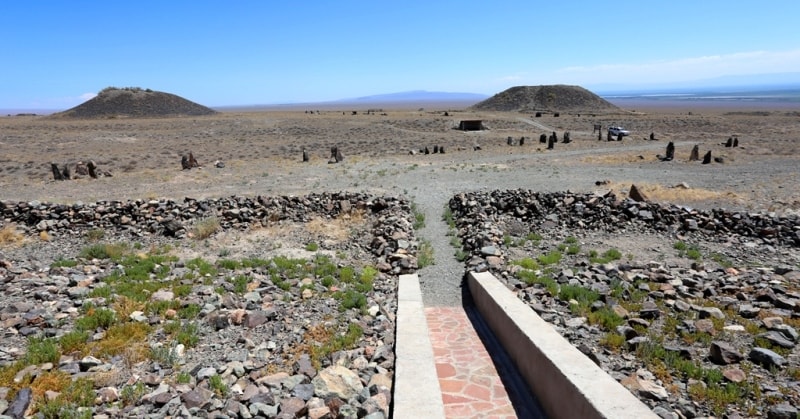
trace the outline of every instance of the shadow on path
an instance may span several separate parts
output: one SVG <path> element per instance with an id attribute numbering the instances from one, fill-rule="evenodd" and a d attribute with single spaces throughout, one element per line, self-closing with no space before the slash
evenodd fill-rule
<path id="1" fill-rule="evenodd" d="M 516 366 L 483 319 L 474 304 L 471 295 L 464 279 L 461 286 L 462 304 L 465 312 L 485 348 L 490 356 L 500 378 L 504 386 L 518 418 L 527 418 L 536 419 L 547 418 L 536 397 L 530 390 L 524 378 L 520 375 Z"/>

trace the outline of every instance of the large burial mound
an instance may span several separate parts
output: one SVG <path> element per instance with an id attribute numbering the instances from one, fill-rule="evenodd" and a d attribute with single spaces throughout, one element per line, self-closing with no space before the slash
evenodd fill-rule
<path id="1" fill-rule="evenodd" d="M 522 112 L 545 111 L 577 111 L 590 112 L 619 110 L 619 108 L 586 89 L 579 86 L 561 85 L 543 85 L 539 86 L 518 86 L 510 88 L 472 106 L 471 109 L 493 111 L 517 111 Z"/>
<path id="2" fill-rule="evenodd" d="M 104 117 L 155 117 L 178 116 L 197 116 L 214 114 L 218 112 L 173 94 L 138 88 L 120 88 L 110 87 L 103 90 L 94 98 L 75 107 L 54 115 L 61 117 L 93 118 Z"/>

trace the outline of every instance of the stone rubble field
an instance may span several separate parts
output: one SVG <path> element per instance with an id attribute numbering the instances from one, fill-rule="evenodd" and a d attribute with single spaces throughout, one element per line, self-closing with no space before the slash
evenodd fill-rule
<path id="1" fill-rule="evenodd" d="M 59 237 L 2 253 L 0 275 L 4 294 L 0 317 L 4 335 L 0 349 L 0 412 L 13 417 L 35 410 L 48 416 L 139 417 L 189 416 L 228 417 L 389 417 L 393 373 L 397 275 L 415 270 L 414 243 L 408 203 L 397 199 L 347 193 L 255 199 L 234 198 L 210 200 L 111 202 L 88 204 L 3 203 L 0 208 L 3 218 L 14 221 L 20 238 L 42 233 Z M 192 247 L 205 246 L 201 237 L 232 230 L 246 232 L 263 228 L 294 230 L 294 237 L 256 242 L 248 249 L 222 252 L 207 258 L 193 255 Z M 343 232 L 331 235 L 305 227 L 315 221 L 342 225 Z M 275 249 L 267 258 L 262 247 Z"/>
<path id="2" fill-rule="evenodd" d="M 536 193 L 524 189 L 460 194 L 451 199 L 452 233 L 464 245 L 467 270 L 492 272 L 567 339 L 663 417 L 796 417 L 800 396 L 800 217 L 716 210 L 707 211 L 619 198 L 613 194 Z"/>

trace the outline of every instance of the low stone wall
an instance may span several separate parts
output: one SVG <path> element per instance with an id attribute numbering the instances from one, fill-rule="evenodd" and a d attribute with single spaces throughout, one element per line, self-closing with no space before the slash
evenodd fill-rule
<path id="1" fill-rule="evenodd" d="M 457 195 L 450 200 L 449 206 L 456 218 L 463 221 L 458 227 L 467 230 L 465 245 L 467 249 L 478 250 L 494 239 L 482 234 L 470 234 L 470 231 L 486 231 L 482 222 L 491 220 L 493 216 L 507 214 L 531 226 L 557 226 L 573 229 L 613 231 L 643 229 L 708 237 L 713 236 L 736 235 L 761 239 L 765 244 L 795 246 L 800 246 L 800 216 L 781 217 L 768 213 L 750 213 L 729 211 L 724 209 L 698 210 L 683 206 L 634 201 L 630 199 L 621 199 L 612 193 L 600 194 L 580 194 L 568 192 L 550 193 L 541 193 L 528 190 L 498 190 L 500 191 L 466 193 Z"/>

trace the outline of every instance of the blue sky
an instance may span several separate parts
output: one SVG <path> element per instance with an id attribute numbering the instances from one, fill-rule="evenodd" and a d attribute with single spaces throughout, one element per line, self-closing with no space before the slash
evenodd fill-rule
<path id="1" fill-rule="evenodd" d="M 758 3 L 706 0 L 658 2 L 636 1 L 497 1 L 490 2 L 434 1 L 370 2 L 348 0 L 291 2 L 253 1 L 54 1 L 6 1 L 0 9 L 0 109 L 65 109 L 83 102 L 105 87 L 139 87 L 172 93 L 208 106 L 324 101 L 414 90 L 481 93 L 490 95 L 516 85 L 573 84 L 592 89 L 640 87 L 733 75 L 800 72 L 800 1 L 777 0 Z"/>

